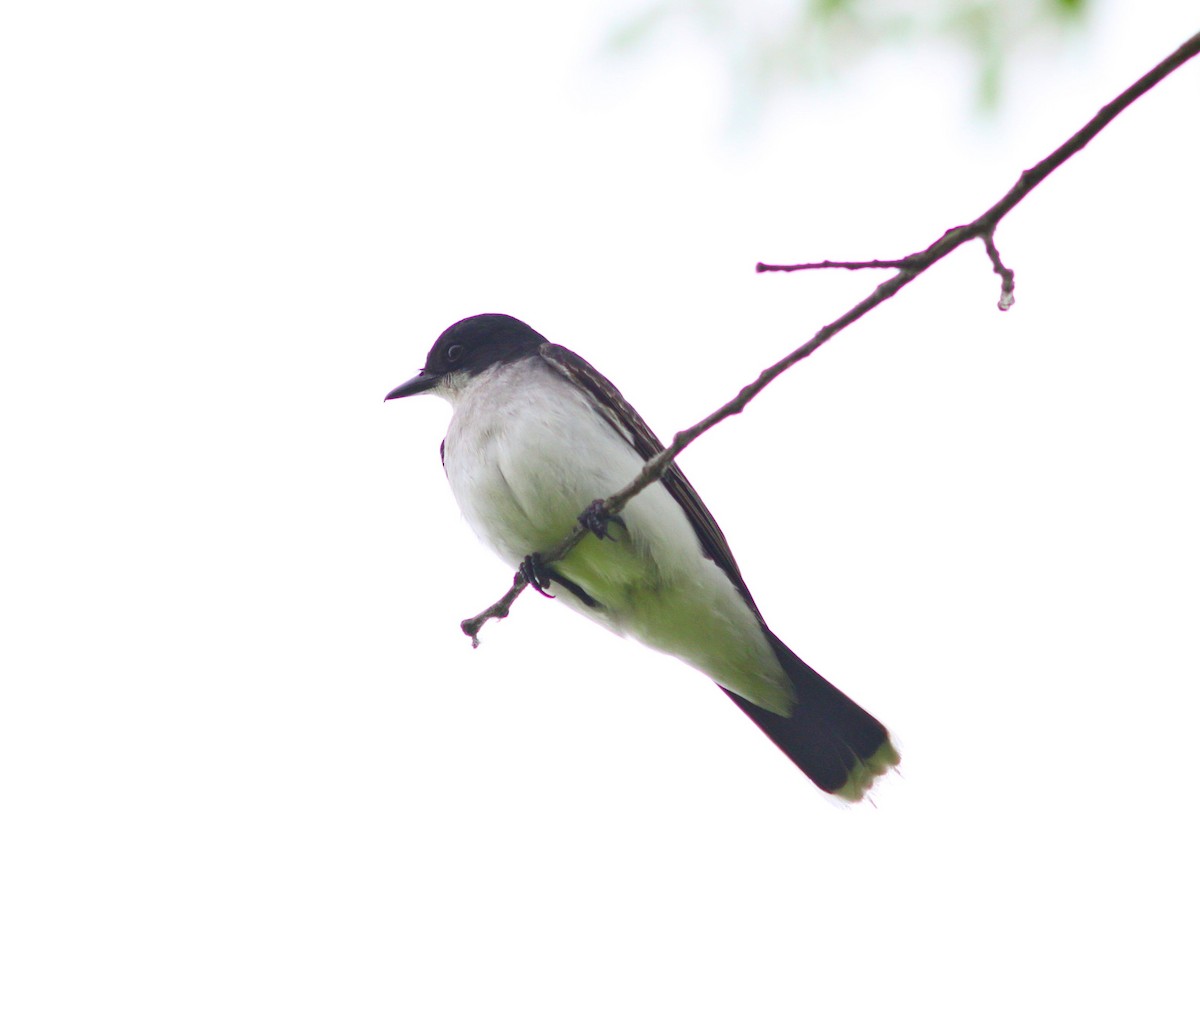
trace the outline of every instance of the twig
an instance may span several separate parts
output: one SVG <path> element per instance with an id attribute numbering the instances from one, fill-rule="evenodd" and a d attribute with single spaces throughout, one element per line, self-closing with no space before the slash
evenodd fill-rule
<path id="1" fill-rule="evenodd" d="M 756 265 L 756 270 L 761 273 L 766 272 L 790 272 L 810 270 L 835 269 L 855 270 L 870 269 L 899 269 L 907 266 L 907 258 L 897 260 L 845 261 L 826 261 L 785 265 L 769 265 L 761 262 Z"/>
<path id="2" fill-rule="evenodd" d="M 603 502 L 604 512 L 617 515 L 633 497 L 660 478 L 679 453 L 705 432 L 729 416 L 737 414 L 772 381 L 877 306 L 888 300 L 923 272 L 966 242 L 981 238 L 996 273 L 1001 277 L 1000 310 L 1008 310 L 1014 303 L 1014 272 L 1003 264 L 993 238 L 998 223 L 1051 173 L 1084 147 L 1122 111 L 1175 70 L 1200 53 L 1200 33 L 1196 34 L 1160 63 L 1103 107 L 1076 133 L 1032 168 L 1024 171 L 1006 195 L 968 225 L 951 228 L 927 248 L 897 260 L 851 261 L 827 261 L 789 265 L 757 264 L 758 272 L 786 272 L 823 269 L 894 269 L 897 273 L 877 286 L 871 294 L 834 321 L 823 327 L 807 342 L 765 370 L 733 398 L 692 427 L 678 432 L 666 448 L 647 461 L 635 479 Z M 477 648 L 479 631 L 489 619 L 505 617 L 527 583 L 518 572 L 510 589 L 500 600 L 460 625 Z M 539 552 L 542 563 L 551 563 L 562 558 L 590 532 L 579 524 L 551 550 Z"/>
<path id="3" fill-rule="evenodd" d="M 1015 301 L 1014 289 L 1015 283 L 1014 272 L 1003 264 L 991 232 L 986 232 L 982 237 L 986 251 L 993 264 L 993 269 L 1001 278 L 1001 295 L 997 305 L 1001 311 L 1006 311 L 1011 308 Z"/>
<path id="4" fill-rule="evenodd" d="M 514 577 L 512 586 L 504 596 L 475 617 L 462 621 L 460 627 L 465 634 L 471 637 L 472 647 L 477 648 L 479 644 L 478 633 L 489 619 L 499 619 L 506 618 L 512 605 L 523 590 L 527 583 L 523 575 L 518 572 Z M 571 542 L 571 547 L 577 544 L 577 540 Z"/>

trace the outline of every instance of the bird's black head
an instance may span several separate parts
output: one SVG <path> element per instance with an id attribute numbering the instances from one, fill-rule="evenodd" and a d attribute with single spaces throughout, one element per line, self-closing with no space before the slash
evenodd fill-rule
<path id="1" fill-rule="evenodd" d="M 481 314 L 458 321 L 440 335 L 428 353 L 425 365 L 419 374 L 390 392 L 384 400 L 404 397 L 432 390 L 446 377 L 453 375 L 474 376 L 496 364 L 514 361 L 530 354 L 547 340 L 519 319 L 503 314 Z"/>

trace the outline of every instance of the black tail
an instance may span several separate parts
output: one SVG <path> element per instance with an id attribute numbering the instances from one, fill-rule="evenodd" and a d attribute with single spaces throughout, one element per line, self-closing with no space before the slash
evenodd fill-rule
<path id="1" fill-rule="evenodd" d="M 773 634 L 766 631 L 776 655 L 791 679 L 796 701 L 790 716 L 781 716 L 751 703 L 726 689 L 727 694 L 799 768 L 822 790 L 855 801 L 861 799 L 875 778 L 897 764 L 900 759 L 883 725 L 799 658 Z"/>

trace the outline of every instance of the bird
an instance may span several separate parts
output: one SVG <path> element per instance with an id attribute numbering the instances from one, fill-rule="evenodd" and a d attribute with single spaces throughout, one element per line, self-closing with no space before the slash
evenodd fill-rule
<path id="1" fill-rule="evenodd" d="M 614 632 L 678 658 L 708 676 L 819 789 L 848 801 L 862 800 L 875 781 L 901 760 L 885 726 L 805 663 L 769 629 L 712 514 L 676 463 L 612 517 L 603 514 L 601 500 L 629 482 L 663 445 L 615 386 L 584 359 L 509 314 L 487 313 L 461 319 L 439 334 L 418 374 L 388 392 L 385 402 L 430 393 L 450 403 L 453 412 L 440 451 L 446 477 L 466 522 L 486 546 L 521 573 L 538 590 Z M 539 557 L 569 534 L 578 521 L 594 532 L 561 559 L 543 564 Z"/>

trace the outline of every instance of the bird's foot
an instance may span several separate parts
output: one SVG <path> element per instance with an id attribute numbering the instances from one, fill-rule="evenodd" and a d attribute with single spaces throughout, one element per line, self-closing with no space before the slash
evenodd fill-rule
<path id="1" fill-rule="evenodd" d="M 543 596 L 549 598 L 556 597 L 545 590 L 551 583 L 550 571 L 543 564 L 539 553 L 533 553 L 526 556 L 519 566 L 517 571 L 527 584 Z"/>
<path id="2" fill-rule="evenodd" d="M 617 540 L 608 532 L 608 526 L 610 522 L 627 529 L 625 521 L 618 514 L 611 514 L 604 508 L 604 500 L 596 499 L 577 518 L 581 525 L 600 539 Z"/>

